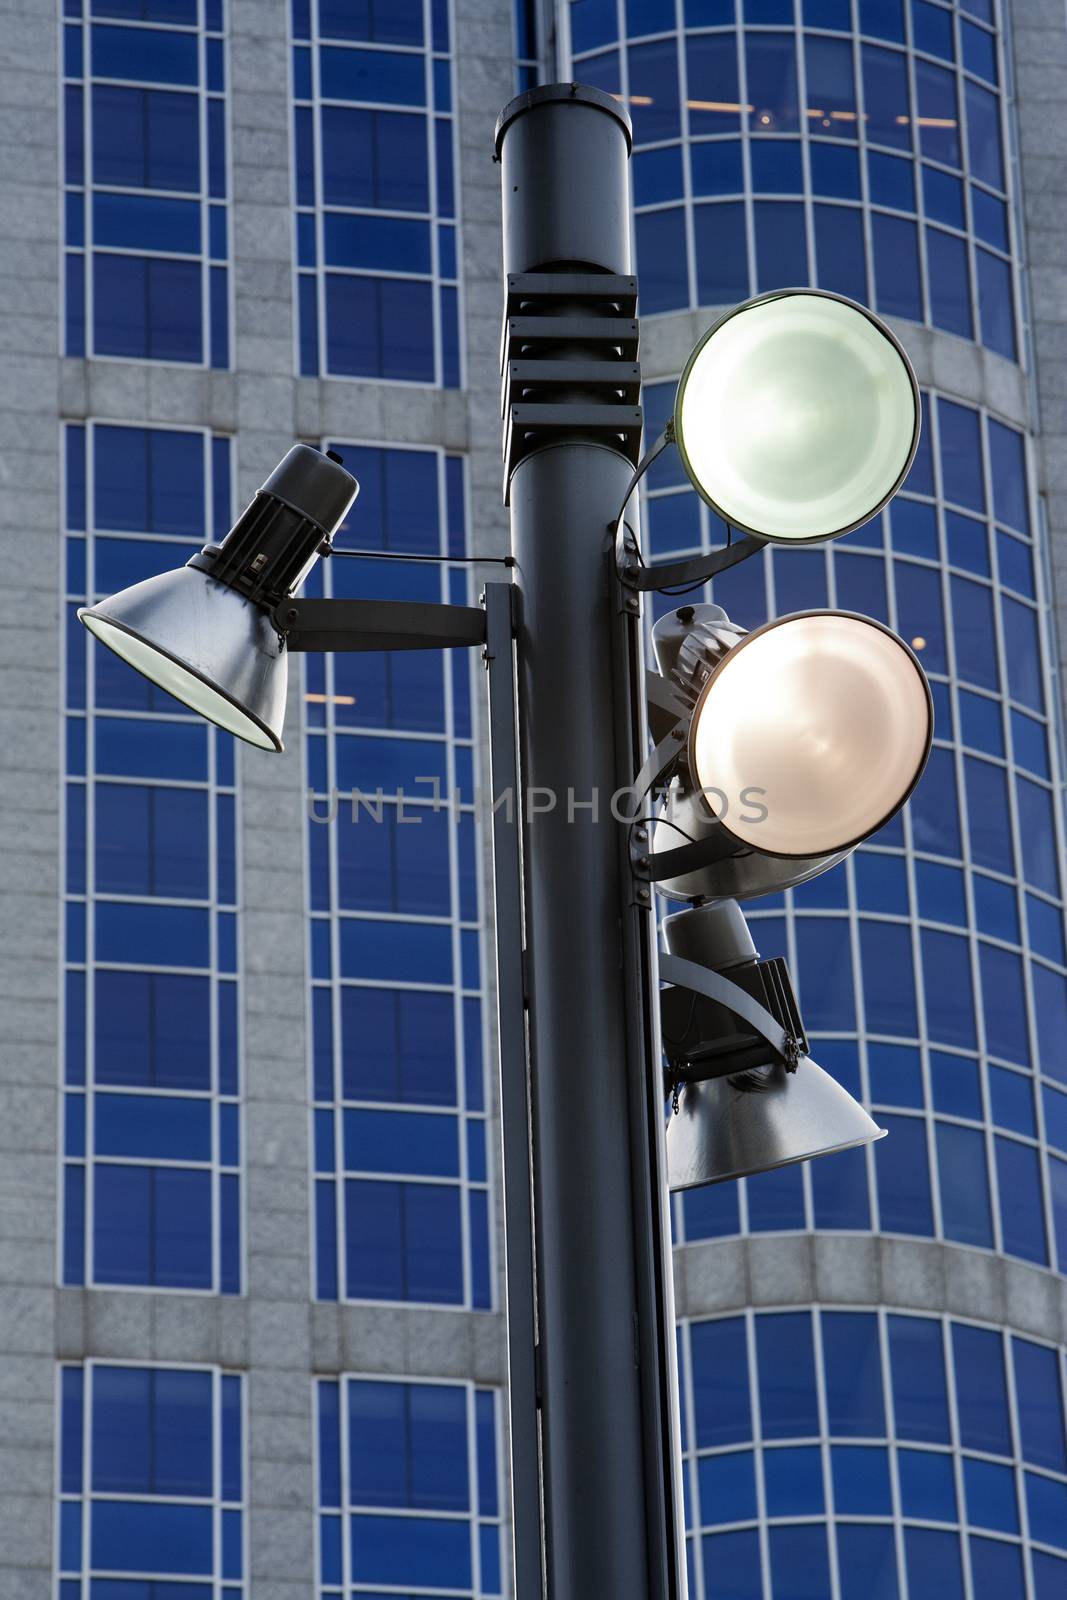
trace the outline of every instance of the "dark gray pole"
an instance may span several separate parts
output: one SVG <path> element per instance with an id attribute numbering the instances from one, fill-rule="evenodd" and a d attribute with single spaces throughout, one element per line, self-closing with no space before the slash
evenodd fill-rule
<path id="1" fill-rule="evenodd" d="M 524 841 L 545 1559 L 549 1600 L 683 1600 L 685 1589 L 673 1392 L 673 1302 L 660 1161 L 662 1104 L 648 990 L 654 971 L 647 904 L 636 894 L 626 861 L 624 827 L 610 814 L 612 795 L 633 776 L 640 739 L 639 643 L 608 558 L 608 527 L 617 514 L 633 469 L 620 435 L 604 427 L 604 390 L 582 385 L 579 363 L 617 358 L 590 334 L 590 299 L 575 274 L 630 274 L 629 121 L 613 99 L 596 90 L 565 84 L 530 91 L 504 108 L 496 137 L 503 178 L 505 272 L 561 275 L 576 297 L 545 298 L 544 279 L 530 280 L 531 304 L 550 320 L 523 345 L 513 328 L 512 350 L 547 358 L 535 405 L 512 412 L 530 421 L 521 451 L 509 446 L 512 544 L 519 590 L 517 646 L 526 818 Z M 559 318 L 575 317 L 575 337 L 559 332 Z M 552 360 L 564 362 L 556 390 L 548 377 Z M 509 306 L 522 297 L 515 279 L 509 279 Z"/>

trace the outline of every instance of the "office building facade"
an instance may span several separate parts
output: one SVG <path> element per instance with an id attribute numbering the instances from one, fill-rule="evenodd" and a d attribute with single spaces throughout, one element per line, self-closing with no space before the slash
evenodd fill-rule
<path id="1" fill-rule="evenodd" d="M 221 533 L 295 437 L 338 450 L 362 487 L 337 544 L 439 560 L 322 562 L 307 591 L 470 602 L 480 573 L 462 558 L 506 549 L 499 449 L 500 201 L 490 135 L 501 104 L 537 79 L 573 76 L 618 94 L 630 109 L 647 433 L 660 429 L 686 353 L 718 309 L 774 286 L 810 283 L 861 299 L 889 319 L 913 357 L 924 396 L 924 444 L 889 511 L 829 550 L 776 552 L 726 574 L 714 595 L 740 624 L 823 604 L 879 616 L 911 640 L 930 674 L 938 720 L 929 773 L 905 814 L 824 879 L 748 910 L 761 953 L 788 957 L 816 1055 L 891 1131 L 877 1148 L 686 1196 L 674 1209 L 691 1593 L 699 1600 L 1016 1600 L 1067 1594 L 1067 1064 L 1062 876 L 1060 628 L 1066 613 L 1067 270 L 1064 263 L 1067 24 L 1049 0 L 973 0 L 577 0 L 555 7 L 468 0 L 6 0 L 0 86 L 4 372 L 0 432 L 10 582 L 0 672 L 4 745 L 0 1248 L 0 1595 L 26 1600 L 287 1600 L 506 1595 L 508 1526 L 501 1228 L 482 671 L 476 654 L 308 657 L 293 665 L 284 757 L 235 747 L 91 643 L 74 616 L 84 602 L 174 565 Z M 645 547 L 659 557 L 710 548 L 722 532 L 668 464 L 657 467 L 644 504 Z"/>

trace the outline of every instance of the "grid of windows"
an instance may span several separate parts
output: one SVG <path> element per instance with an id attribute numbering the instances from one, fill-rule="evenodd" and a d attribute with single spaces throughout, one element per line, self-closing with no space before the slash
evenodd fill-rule
<path id="1" fill-rule="evenodd" d="M 711 0 L 677 0 L 677 7 L 651 0 L 571 0 L 569 11 L 575 75 L 624 98 L 633 119 L 637 253 L 643 313 L 734 302 L 783 285 L 818 285 L 894 314 L 975 339 L 1014 361 L 1017 352 L 1011 218 L 1003 130 L 1004 64 L 999 50 L 993 0 L 969 0 L 959 9 L 926 0 L 797 0 Z"/>
<path id="2" fill-rule="evenodd" d="M 94 424 L 66 427 L 65 877 L 64 1212 L 62 1282 L 240 1292 L 236 794 L 233 737 L 211 728 L 93 640 L 75 617 L 77 607 L 181 563 L 210 537 L 221 538 L 230 526 L 230 444 L 204 432 Z"/>
<path id="3" fill-rule="evenodd" d="M 911 641 L 929 673 L 935 701 L 935 743 L 926 775 L 904 813 L 839 867 L 799 889 L 746 906 L 758 948 L 789 959 L 817 1059 L 870 1107 L 892 1136 L 873 1147 L 686 1195 L 677 1215 L 680 1238 L 814 1226 L 937 1236 L 1067 1269 L 1067 1071 L 1062 1045 L 1067 1006 L 1053 693 L 1044 660 L 1041 548 L 1035 541 L 1022 435 L 980 412 L 943 398 L 926 401 L 923 445 L 903 491 L 878 519 L 829 547 L 766 553 L 722 575 L 714 596 L 743 627 L 808 607 L 835 606 L 878 617 Z M 679 484 L 679 466 L 656 465 L 646 506 L 648 542 L 656 555 L 688 553 L 722 537 L 713 514 Z M 660 384 L 645 391 L 650 423 L 669 406 L 674 387 Z"/>
<path id="4" fill-rule="evenodd" d="M 447 0 L 376 0 L 357 6 L 346 0 L 292 0 L 292 57 L 298 318 L 297 370 L 303 375 L 377 378 L 458 387 L 461 379 L 452 71 Z"/>
<path id="5" fill-rule="evenodd" d="M 681 1325 L 679 1336 L 683 1402 L 683 1442 L 691 1594 L 698 1600 L 824 1600 L 964 1600 L 1059 1600 L 1067 1590 L 1067 1444 L 1065 1440 L 1063 1355 L 1060 1349 L 974 1324 L 885 1311 L 824 1310 L 758 1313 Z"/>
<path id="6" fill-rule="evenodd" d="M 229 366 L 229 292 L 223 0 L 64 0 L 63 75 L 64 79 L 66 354 Z"/>
<path id="7" fill-rule="evenodd" d="M 407 1600 L 430 1594 L 460 1597 L 500 1596 L 502 1592 L 501 1504 L 503 1495 L 495 1392 L 468 1384 L 346 1378 L 317 1382 L 318 1554 L 322 1600 L 345 1596 L 383 1600 L 383 1590 Z"/>
<path id="8" fill-rule="evenodd" d="M 492 1302 L 478 838 L 469 651 L 306 656 L 305 683 L 313 1046 L 312 1077 L 317 1232 L 316 1293 L 321 1298 L 403 1301 L 485 1308 Z M 424 555 L 461 557 L 466 549 L 463 461 L 439 451 L 338 445 L 362 489 L 347 543 Z M 314 570 L 313 583 L 336 595 L 470 603 L 468 569 L 444 564 L 333 559 Z"/>
<path id="9" fill-rule="evenodd" d="M 58 1600 L 238 1600 L 245 1594 L 243 1397 L 241 1377 L 204 1367 L 118 1365 L 97 1362 L 60 1366 L 57 1536 Z"/>

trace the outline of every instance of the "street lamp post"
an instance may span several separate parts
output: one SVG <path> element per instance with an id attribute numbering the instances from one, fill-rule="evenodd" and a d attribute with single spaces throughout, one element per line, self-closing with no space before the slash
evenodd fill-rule
<path id="1" fill-rule="evenodd" d="M 262 750 L 281 750 L 289 652 L 482 648 L 488 673 L 516 1600 L 684 1600 L 687 1595 L 668 1190 L 734 1178 L 881 1137 L 869 1115 L 812 1062 L 784 961 L 758 956 L 737 902 L 803 882 L 835 865 L 901 807 L 922 772 L 932 736 L 932 699 L 917 659 L 883 624 L 842 612 L 798 613 L 745 634 L 717 604 L 683 604 L 655 624 L 656 672 L 644 671 L 640 593 L 690 591 L 770 543 L 810 543 L 840 536 L 874 515 L 903 482 L 919 439 L 919 391 L 894 335 L 865 308 L 819 289 L 781 290 L 744 303 L 712 327 L 685 367 L 671 423 L 642 459 L 636 279 L 630 271 L 629 120 L 611 95 L 571 84 L 540 87 L 509 103 L 496 126 L 502 177 L 506 299 L 502 358 L 505 478 L 514 583 L 487 583 L 480 608 L 299 596 L 315 559 L 368 553 L 333 549 L 333 538 L 359 488 L 338 457 L 299 443 L 288 452 L 221 543 L 78 613 L 104 644 L 194 710 Z M 672 443 L 693 486 L 732 529 L 720 549 L 664 563 L 645 563 L 628 502 L 647 464 Z M 689 907 L 665 923 L 667 951 L 656 961 L 651 886 Z M 755 795 L 767 801 L 748 812 L 728 808 Z"/>
<path id="2" fill-rule="evenodd" d="M 651 897 L 628 870 L 625 826 L 611 811 L 612 798 L 642 765 L 643 685 L 637 604 L 618 584 L 609 531 L 632 478 L 640 432 L 628 174 L 630 122 L 616 101 L 597 90 L 565 84 L 532 90 L 508 104 L 497 126 L 497 150 L 502 169 L 504 258 L 508 297 L 505 322 L 505 461 L 517 595 L 526 864 L 526 932 L 537 1275 L 537 1330 L 546 1584 L 553 1600 L 681 1600 L 686 1592 L 674 1372 L 673 1289 L 662 1150 L 662 1099 L 655 1039 Z M 512 1408 L 518 1440 L 526 1423 Z"/>

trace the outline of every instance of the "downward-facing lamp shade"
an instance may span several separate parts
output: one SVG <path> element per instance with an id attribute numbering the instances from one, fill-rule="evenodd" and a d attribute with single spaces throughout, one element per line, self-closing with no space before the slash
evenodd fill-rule
<path id="1" fill-rule="evenodd" d="M 200 570 L 187 566 L 149 578 L 78 614 L 92 634 L 138 671 L 201 716 L 259 748 L 280 751 L 286 699 L 287 666 L 283 642 L 265 613 Z"/>
<path id="2" fill-rule="evenodd" d="M 932 699 L 922 668 L 906 644 L 880 623 L 851 613 L 815 611 L 782 618 L 750 633 L 720 661 L 705 685 L 692 717 L 688 755 L 691 776 L 726 831 L 747 848 L 781 857 L 815 857 L 845 850 L 879 829 L 907 799 L 923 771 L 932 738 Z"/>
<path id="3" fill-rule="evenodd" d="M 920 408 L 918 389 L 908 358 L 890 331 L 868 311 L 848 299 L 817 291 L 787 289 L 746 302 L 718 322 L 693 351 L 679 384 L 674 417 L 675 437 L 690 480 L 705 500 L 733 527 L 782 543 L 816 542 L 845 533 L 873 517 L 898 489 L 911 463 L 919 438 Z"/>
<path id="4" fill-rule="evenodd" d="M 260 749 L 281 751 L 286 698 L 287 666 L 285 642 L 271 615 L 279 602 L 298 588 L 317 558 L 329 552 L 331 539 L 357 495 L 358 484 L 335 454 L 297 443 L 284 455 L 220 545 L 208 544 L 182 568 L 156 575 L 78 612 L 79 619 L 103 643 L 150 680 L 203 717 Z"/>

